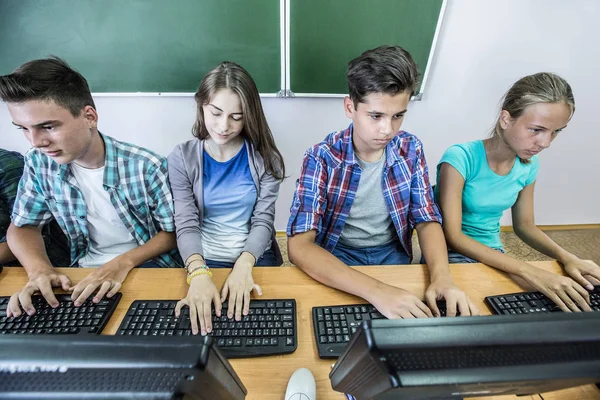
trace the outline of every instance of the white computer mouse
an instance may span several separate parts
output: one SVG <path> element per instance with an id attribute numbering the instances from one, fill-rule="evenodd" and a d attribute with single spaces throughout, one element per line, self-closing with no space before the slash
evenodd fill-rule
<path id="1" fill-rule="evenodd" d="M 288 383 L 285 395 L 285 400 L 316 400 L 316 385 L 314 377 L 310 370 L 304 368 L 300 368 L 293 373 Z"/>

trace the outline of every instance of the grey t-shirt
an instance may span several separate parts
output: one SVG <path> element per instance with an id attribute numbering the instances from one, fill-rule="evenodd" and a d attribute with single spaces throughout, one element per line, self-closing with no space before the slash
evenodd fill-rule
<path id="1" fill-rule="evenodd" d="M 385 200 L 382 187 L 383 175 L 383 170 L 386 158 L 385 151 L 379 160 L 371 163 L 363 161 L 357 156 L 358 161 L 362 171 L 356 195 L 348 217 L 342 231 L 339 241 L 342 245 L 359 248 L 378 246 L 392 242 L 397 236 Z"/>

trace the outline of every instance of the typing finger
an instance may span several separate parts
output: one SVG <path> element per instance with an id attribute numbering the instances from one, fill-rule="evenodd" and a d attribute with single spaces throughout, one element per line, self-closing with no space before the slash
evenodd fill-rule
<path id="1" fill-rule="evenodd" d="M 194 335 L 198 334 L 199 328 L 198 330 L 198 325 L 200 321 L 200 329 L 202 330 L 206 329 L 201 325 L 205 322 L 198 320 L 198 315 L 196 303 L 192 302 L 189 303 L 190 317 L 192 332 Z"/>
<path id="2" fill-rule="evenodd" d="M 573 289 L 580 294 L 584 301 L 588 304 L 590 303 L 590 296 L 588 290 L 587 290 L 583 287 L 579 285 L 575 284 L 574 286 L 573 284 Z"/>
<path id="3" fill-rule="evenodd" d="M 240 292 L 236 293 L 235 310 L 235 319 L 236 321 L 240 321 L 245 297 L 247 296 L 249 302 L 249 292 L 243 291 L 244 292 Z"/>
<path id="4" fill-rule="evenodd" d="M 566 312 L 571 312 L 571 310 L 565 303 L 559 295 L 558 293 L 552 292 L 549 292 L 544 294 L 548 297 L 563 311 Z"/>
<path id="5" fill-rule="evenodd" d="M 10 297 L 6 312 L 7 317 L 17 317 L 21 315 L 21 309 L 19 301 L 19 292 L 14 294 Z"/>
<path id="6" fill-rule="evenodd" d="M 184 305 L 188 305 L 187 300 L 188 299 L 182 299 L 176 303 L 175 310 L 174 310 L 176 318 L 177 317 L 179 317 L 181 310 Z"/>
<path id="7" fill-rule="evenodd" d="M 227 310 L 227 317 L 231 319 L 232 317 L 233 319 L 234 311 L 235 301 L 237 293 L 234 291 L 230 291 L 229 296 Z"/>
<path id="8" fill-rule="evenodd" d="M 426 314 L 422 317 L 433 317 L 433 315 L 431 311 L 423 301 L 417 300 L 415 303 L 416 307 L 423 313 Z"/>
<path id="9" fill-rule="evenodd" d="M 448 296 L 446 299 L 446 316 L 451 317 L 455 317 L 457 313 L 457 309 L 460 310 L 460 304 L 457 303 L 457 299 L 453 296 Z M 462 309 L 461 312 L 462 314 Z"/>
<path id="10" fill-rule="evenodd" d="M 252 290 L 254 290 L 258 296 L 262 296 L 263 293 L 261 288 L 258 284 L 254 284 Z"/>
<path id="11" fill-rule="evenodd" d="M 98 281 L 93 281 L 95 282 L 90 282 L 76 299 L 74 303 L 75 306 L 81 306 L 91 295 L 98 287 L 101 283 Z"/>
<path id="12" fill-rule="evenodd" d="M 578 308 L 577 312 L 580 309 L 584 311 L 592 311 L 591 307 L 590 306 L 584 297 L 574 288 L 568 288 L 567 291 L 568 296 L 575 302 L 578 307 Z"/>
<path id="13" fill-rule="evenodd" d="M 412 315 L 417 318 L 421 318 L 432 317 L 431 311 L 429 311 L 429 315 L 422 309 L 421 308 L 418 303 L 415 303 L 415 304 L 411 306 L 409 310 Z"/>
<path id="14" fill-rule="evenodd" d="M 19 303 L 25 312 L 29 315 L 33 315 L 36 311 L 33 306 L 31 297 L 36 290 L 31 286 L 25 286 L 18 294 Z"/>
<path id="15" fill-rule="evenodd" d="M 221 302 L 225 302 L 229 293 L 229 291 L 228 282 L 226 282 L 222 289 L 221 296 Z"/>
<path id="16" fill-rule="evenodd" d="M 250 303 L 250 292 L 245 292 L 243 298 L 244 302 L 243 309 L 243 314 L 244 316 L 248 315 L 249 311 Z"/>
<path id="17" fill-rule="evenodd" d="M 114 282 L 111 290 L 107 293 L 106 297 L 110 298 L 117 294 L 120 289 L 121 289 L 122 285 L 120 282 Z"/>
<path id="18" fill-rule="evenodd" d="M 590 282 L 577 270 L 574 270 L 570 275 L 571 278 L 580 285 L 584 287 L 589 290 L 593 289 L 593 288 Z"/>
<path id="19" fill-rule="evenodd" d="M 68 291 L 72 284 L 70 278 L 65 275 L 59 274 L 57 278 L 59 283 L 63 290 Z"/>
<path id="20" fill-rule="evenodd" d="M 110 282 L 109 281 L 105 281 L 100 287 L 100 288 L 94 297 L 93 300 L 94 303 L 98 303 L 106 294 L 111 287 L 112 286 Z"/>
<path id="21" fill-rule="evenodd" d="M 434 291 L 426 291 L 425 296 L 427 304 L 432 312 L 433 316 L 438 317 L 441 315 L 439 308 L 437 307 L 436 296 Z"/>
<path id="22" fill-rule="evenodd" d="M 221 300 L 219 296 L 218 292 L 215 291 L 214 294 L 213 299 L 215 310 L 215 312 L 216 316 L 220 317 L 221 315 L 222 309 L 222 305 Z"/>
<path id="23" fill-rule="evenodd" d="M 59 306 L 59 303 L 54 294 L 53 289 L 49 280 L 45 279 L 41 279 L 37 281 L 38 289 L 42 295 L 46 300 L 51 307 L 55 308 Z M 30 297 L 33 292 L 33 290 L 28 297 L 29 301 L 31 299 Z M 27 292 L 27 290 L 24 291 Z"/>
<path id="24" fill-rule="evenodd" d="M 471 315 L 471 312 L 468 300 L 465 294 L 461 296 L 459 296 L 458 301 L 458 312 L 459 310 L 461 316 L 467 316 Z"/>
<path id="25" fill-rule="evenodd" d="M 477 306 L 469 299 L 468 301 L 470 310 L 472 316 L 476 316 L 480 314 L 480 312 Z"/>
<path id="26" fill-rule="evenodd" d="M 408 309 L 402 308 L 398 310 L 397 315 L 396 314 L 391 318 L 395 318 L 399 317 L 403 319 L 414 319 L 415 317 Z"/>
<path id="27" fill-rule="evenodd" d="M 206 332 L 202 334 L 211 333 L 212 331 L 212 323 L 211 306 L 211 302 L 210 300 L 204 303 L 203 304 L 203 312 L 204 324 L 206 328 Z"/>

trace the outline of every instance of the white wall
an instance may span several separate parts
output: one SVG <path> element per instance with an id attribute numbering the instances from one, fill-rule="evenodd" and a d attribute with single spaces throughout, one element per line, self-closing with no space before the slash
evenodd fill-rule
<path id="1" fill-rule="evenodd" d="M 558 136 L 551 148 L 540 154 L 541 167 L 536 188 L 536 220 L 538 224 L 573 224 L 600 223 L 600 210 L 597 198 L 600 194 L 600 160 L 596 155 L 600 146 L 600 136 L 596 119 L 600 85 L 600 51 L 596 41 L 600 38 L 600 2 L 593 0 L 449 0 L 445 18 L 423 101 L 411 103 L 403 128 L 419 136 L 424 143 L 432 180 L 435 181 L 435 167 L 444 150 L 452 144 L 485 137 L 493 124 L 500 96 L 521 76 L 542 71 L 557 72 L 570 82 L 576 95 L 577 111 L 567 129 Z M 177 143 L 190 139 L 195 107 L 192 97 L 141 97 L 96 97 L 101 131 L 117 138 L 143 145 L 166 156 Z M 284 231 L 303 152 L 331 131 L 346 127 L 349 122 L 342 111 L 342 99 L 299 98 L 295 99 L 264 98 L 263 102 L 268 119 L 291 176 L 282 185 L 277 205 L 276 228 Z M 26 152 L 28 144 L 20 132 L 12 126 L 10 117 L 5 107 L 0 106 L 0 147 Z M 506 215 L 502 224 L 511 224 Z"/>

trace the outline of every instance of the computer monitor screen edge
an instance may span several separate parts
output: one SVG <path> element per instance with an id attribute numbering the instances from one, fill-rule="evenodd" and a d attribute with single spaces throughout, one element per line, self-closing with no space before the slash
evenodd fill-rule
<path id="1" fill-rule="evenodd" d="M 600 316 L 596 313 L 557 313 L 540 315 L 477 317 L 419 320 L 378 320 L 363 323 L 330 373 L 331 384 L 335 390 L 356 395 L 359 399 L 434 399 L 511 394 L 526 394 L 546 392 L 600 381 Z M 510 341 L 522 339 L 524 335 L 513 332 L 534 332 L 536 328 L 544 327 L 523 349 L 535 349 L 535 356 L 544 355 L 546 361 L 539 363 L 528 363 L 518 357 L 512 361 L 518 364 L 502 366 L 499 359 L 506 349 L 519 349 L 519 343 Z M 443 357 L 457 357 L 451 353 L 455 350 L 459 352 L 458 359 L 468 357 L 474 358 L 469 362 L 478 362 L 477 353 L 488 358 L 498 365 L 470 368 L 434 368 L 430 365 L 418 364 L 430 359 L 438 363 L 447 362 Z M 562 357 L 552 352 L 553 347 L 567 352 Z M 474 340 L 480 347 L 464 352 Z M 390 347 L 392 337 L 397 337 L 395 352 Z M 545 348 L 533 345 L 537 341 L 547 347 Z M 449 338 L 444 346 L 444 331 Z M 456 327 L 461 327 L 460 335 L 456 335 Z M 556 326 L 558 334 L 552 331 L 551 326 Z M 398 353 L 402 359 L 400 365 Z M 480 336 L 485 330 L 485 337 Z"/>
<path id="2" fill-rule="evenodd" d="M 164 399 L 181 398 L 203 400 L 224 399 L 244 399 L 247 392 L 242 382 L 225 357 L 221 355 L 212 337 L 178 338 L 149 338 L 109 336 L 92 336 L 80 337 L 53 335 L 32 336 L 28 335 L 2 335 L 0 339 L 0 348 L 4 349 L 0 362 L 0 398 L 5 399 L 99 399 L 116 398 L 139 399 L 143 398 Z"/>

